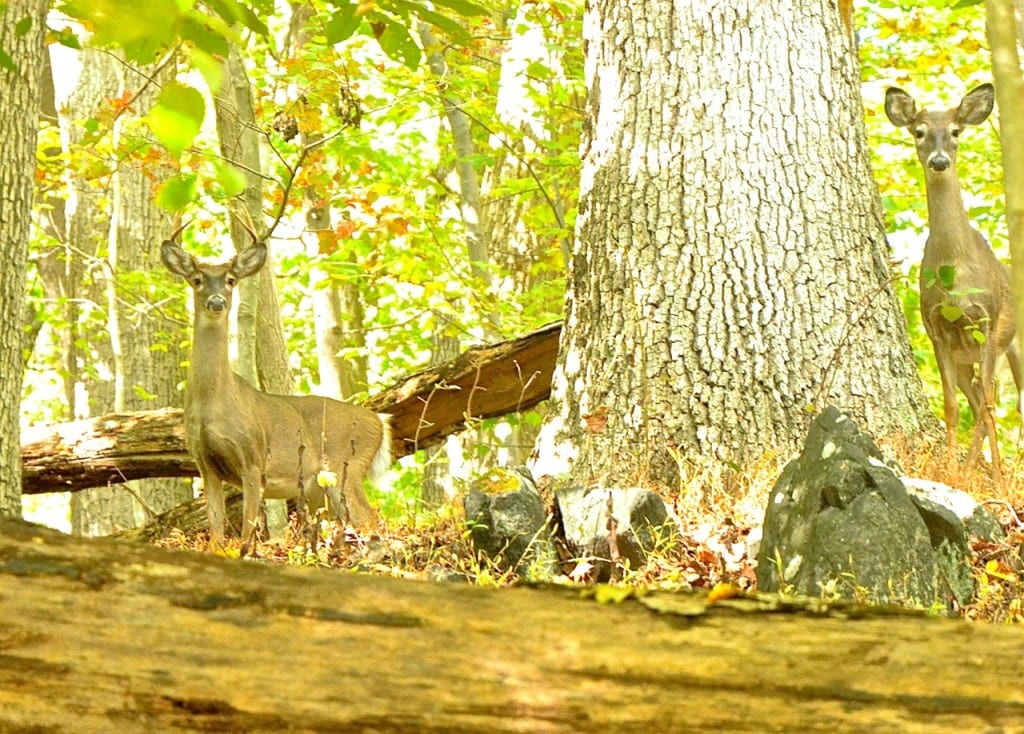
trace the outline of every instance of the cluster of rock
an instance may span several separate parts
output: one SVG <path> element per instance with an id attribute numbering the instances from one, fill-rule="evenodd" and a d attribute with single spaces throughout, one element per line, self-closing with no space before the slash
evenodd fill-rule
<path id="1" fill-rule="evenodd" d="M 757 588 L 813 596 L 828 595 L 933 608 L 969 603 L 975 589 L 969 563 L 971 536 L 997 540 L 1003 532 L 997 519 L 965 493 L 940 484 L 898 476 L 869 436 L 860 432 L 852 420 L 832 407 L 814 420 L 801 454 L 786 466 L 769 496 L 757 555 Z M 679 522 L 658 494 L 642 488 L 570 488 L 559 490 L 547 506 L 527 470 L 497 470 L 474 482 L 464 502 L 473 544 L 479 554 L 529 580 L 549 580 L 568 562 L 586 561 L 592 578 L 607 580 L 620 568 L 640 568 L 650 554 L 670 547 L 682 537 Z"/>

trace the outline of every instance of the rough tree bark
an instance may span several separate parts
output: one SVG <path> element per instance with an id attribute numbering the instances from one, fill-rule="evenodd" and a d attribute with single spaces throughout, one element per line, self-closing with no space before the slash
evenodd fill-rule
<path id="1" fill-rule="evenodd" d="M 451 584 L 424 583 L 325 570 L 267 566 L 122 542 L 77 540 L 24 523 L 3 520 L 0 524 L 0 593 L 6 616 L 0 635 L 0 730 L 63 732 L 245 731 L 250 732 L 596 732 L 852 732 L 1018 731 L 1024 716 L 1024 694 L 1020 674 L 1005 664 L 1024 658 L 1024 638 L 1014 629 L 875 610 L 773 600 L 726 599 L 713 604 L 697 596 L 651 593 L 616 604 L 595 602 L 578 589 L 481 589 Z"/>
<path id="2" fill-rule="evenodd" d="M 902 313 L 892 288 L 880 208 L 868 161 L 855 48 L 833 5 L 816 0 L 772 4 L 739 0 L 709 6 L 660 0 L 599 0 L 588 5 L 584 21 L 588 98 L 579 214 L 559 361 L 552 393 L 554 418 L 541 431 L 535 474 L 589 481 L 675 483 L 680 456 L 742 462 L 767 450 L 795 448 L 812 417 L 828 403 L 837 405 L 875 434 L 918 431 L 933 424 L 914 365 Z"/>
<path id="3" fill-rule="evenodd" d="M 20 421 L 21 388 L 24 368 L 24 328 L 27 256 L 32 211 L 38 117 L 40 106 L 40 75 L 43 70 L 45 20 L 48 4 L 42 0 L 15 0 L 5 6 L 0 17 L 0 46 L 14 68 L 0 68 L 0 129 L 3 133 L 0 137 L 0 256 L 3 262 L 0 272 L 0 475 L 0 515 L 21 516 Z"/>

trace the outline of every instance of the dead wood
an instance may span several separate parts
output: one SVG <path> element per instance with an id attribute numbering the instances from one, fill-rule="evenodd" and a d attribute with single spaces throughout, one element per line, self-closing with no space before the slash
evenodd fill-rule
<path id="1" fill-rule="evenodd" d="M 485 589 L 368 576 L 324 569 L 278 567 L 108 540 L 80 540 L 24 523 L 0 520 L 0 595 L 5 613 L 0 639 L 0 731 L 91 732 L 601 732 L 852 732 L 1019 731 L 1024 717 L 1024 685 L 1017 661 L 1024 659 L 1024 638 L 1015 629 L 858 608 L 734 599 L 709 605 L 704 597 L 658 593 L 606 605 L 581 597 L 580 589 Z"/>
<path id="2" fill-rule="evenodd" d="M 470 349 L 454 360 L 412 375 L 366 401 L 366 407 L 391 415 L 395 458 L 432 444 L 465 427 L 467 421 L 508 414 L 534 406 L 549 396 L 561 325 L 556 323 L 516 339 Z M 127 414 L 113 414 L 93 419 L 27 429 L 22 435 L 23 493 L 30 494 L 80 490 L 139 478 L 198 475 L 195 466 L 186 453 L 181 410 L 166 409 Z"/>

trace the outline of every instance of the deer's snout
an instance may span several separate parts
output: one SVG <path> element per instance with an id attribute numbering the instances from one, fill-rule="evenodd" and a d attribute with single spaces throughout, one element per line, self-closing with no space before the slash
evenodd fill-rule
<path id="1" fill-rule="evenodd" d="M 940 153 L 935 153 L 929 157 L 927 163 L 928 167 L 935 171 L 940 172 L 947 170 L 951 164 L 950 158 L 944 154 Z"/>
<path id="2" fill-rule="evenodd" d="M 206 309 L 213 312 L 221 312 L 227 308 L 227 301 L 223 295 L 216 294 L 209 297 L 206 302 Z"/>

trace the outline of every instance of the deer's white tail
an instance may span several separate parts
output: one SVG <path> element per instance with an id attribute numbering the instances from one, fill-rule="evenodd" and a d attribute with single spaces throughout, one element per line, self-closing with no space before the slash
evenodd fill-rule
<path id="1" fill-rule="evenodd" d="M 390 467 L 392 463 L 391 447 L 392 433 L 390 422 L 390 415 L 384 414 L 377 414 L 383 426 L 383 431 L 381 444 L 372 461 L 369 469 L 368 476 L 371 480 L 375 481 L 381 477 Z"/>

